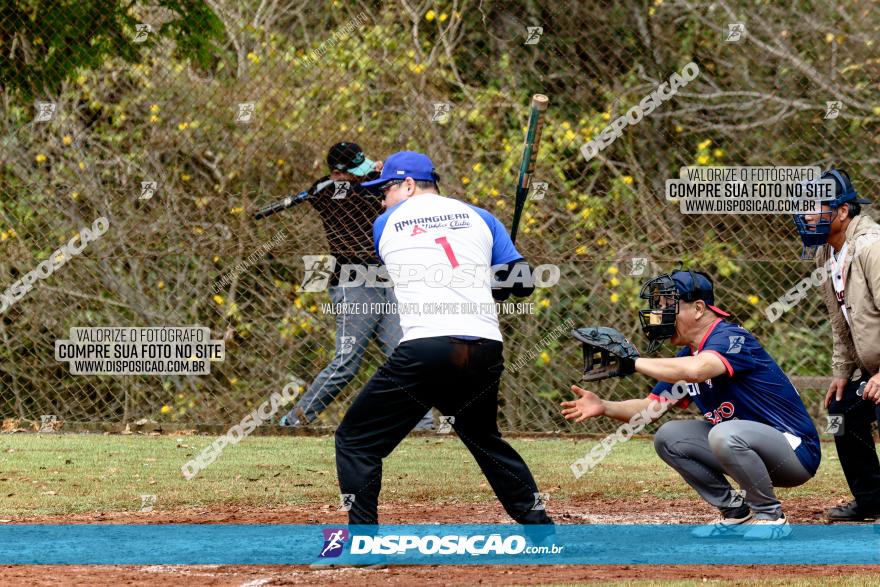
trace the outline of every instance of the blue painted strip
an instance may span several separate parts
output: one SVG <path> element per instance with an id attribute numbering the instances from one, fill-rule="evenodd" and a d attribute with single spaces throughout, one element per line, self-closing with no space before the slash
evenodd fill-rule
<path id="1" fill-rule="evenodd" d="M 880 524 L 854 525 L 795 525 L 789 538 L 769 541 L 748 541 L 739 536 L 723 539 L 700 539 L 691 537 L 692 525 L 557 525 L 553 534 L 547 534 L 548 527 L 511 525 L 390 525 L 370 526 L 266 525 L 0 525 L 0 565 L 9 564 L 336 564 L 603 564 L 880 564 Z M 543 550 L 529 551 L 536 546 Z"/>

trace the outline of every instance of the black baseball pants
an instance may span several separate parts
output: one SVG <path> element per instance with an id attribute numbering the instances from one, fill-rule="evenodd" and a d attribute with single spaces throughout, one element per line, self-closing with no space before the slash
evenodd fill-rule
<path id="1" fill-rule="evenodd" d="M 847 482 L 858 506 L 866 512 L 880 512 L 880 466 L 872 432 L 872 425 L 876 419 L 880 423 L 880 407 L 870 401 L 865 400 L 856 394 L 860 383 L 870 378 L 865 373 L 859 381 L 851 381 L 846 385 L 842 400 L 831 399 L 828 409 L 829 415 L 843 415 L 843 433 L 835 436 L 835 443 L 839 460 Z"/>
<path id="2" fill-rule="evenodd" d="M 470 451 L 508 514 L 520 524 L 552 524 L 542 506 L 535 510 L 537 485 L 528 467 L 517 452 L 502 438 L 496 423 L 498 388 L 503 369 L 502 342 L 484 339 L 468 340 L 445 336 L 412 340 L 401 343 L 366 385 L 351 405 L 335 434 L 337 470 L 341 493 L 354 495 L 349 514 L 349 524 L 377 524 L 383 461 L 420 420 L 428 408 L 435 407 L 444 415 L 453 417 L 452 427 Z"/>

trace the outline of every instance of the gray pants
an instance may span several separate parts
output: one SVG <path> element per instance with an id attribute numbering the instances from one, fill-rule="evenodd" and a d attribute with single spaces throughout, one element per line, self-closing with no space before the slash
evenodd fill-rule
<path id="1" fill-rule="evenodd" d="M 374 338 L 385 356 L 389 357 L 398 344 L 402 336 L 398 314 L 369 312 L 370 304 L 386 304 L 397 303 L 392 288 L 357 286 L 331 286 L 328 291 L 333 304 L 350 304 L 358 306 L 358 312 L 336 314 L 335 354 L 332 360 L 317 376 L 287 416 L 289 422 L 297 422 L 299 414 L 304 415 L 306 423 L 313 421 L 340 393 L 356 375 L 369 343 Z M 433 424 L 432 413 L 429 409 L 415 429 L 430 428 Z"/>
<path id="2" fill-rule="evenodd" d="M 653 441 L 659 457 L 676 470 L 702 498 L 725 514 L 744 513 L 745 508 L 724 475 L 730 476 L 745 492 L 744 503 L 760 519 L 776 519 L 782 515 L 781 506 L 774 493 L 773 486 L 786 487 L 799 486 L 813 477 L 803 466 L 783 434 L 771 426 L 753 421 L 733 420 L 722 422 L 714 426 L 703 420 L 668 421 L 657 432 Z"/>

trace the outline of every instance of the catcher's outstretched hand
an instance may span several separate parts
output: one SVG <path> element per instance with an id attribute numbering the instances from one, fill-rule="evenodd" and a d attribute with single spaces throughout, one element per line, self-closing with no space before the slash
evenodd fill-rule
<path id="1" fill-rule="evenodd" d="M 583 389 L 573 384 L 571 390 L 580 396 L 577 400 L 561 402 L 563 416 L 568 420 L 575 419 L 575 422 L 581 422 L 585 419 L 602 415 L 606 412 L 601 399 L 591 391 Z"/>

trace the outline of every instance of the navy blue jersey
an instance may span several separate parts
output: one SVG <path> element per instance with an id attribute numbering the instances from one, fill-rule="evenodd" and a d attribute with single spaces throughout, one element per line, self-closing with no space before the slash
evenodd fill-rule
<path id="1" fill-rule="evenodd" d="M 740 326 L 725 321 L 719 318 L 708 331 L 695 352 L 684 346 L 676 356 L 681 357 L 713 352 L 724 364 L 727 373 L 698 384 L 688 383 L 689 396 L 680 400 L 679 405 L 686 407 L 692 400 L 707 420 L 714 425 L 726 420 L 740 419 L 768 424 L 785 435 L 803 465 L 810 473 L 815 474 L 821 457 L 818 433 L 797 391 L 788 378 L 751 333 Z M 661 394 L 671 390 L 672 384 L 661 382 L 653 388 L 650 397 L 661 400 Z"/>

